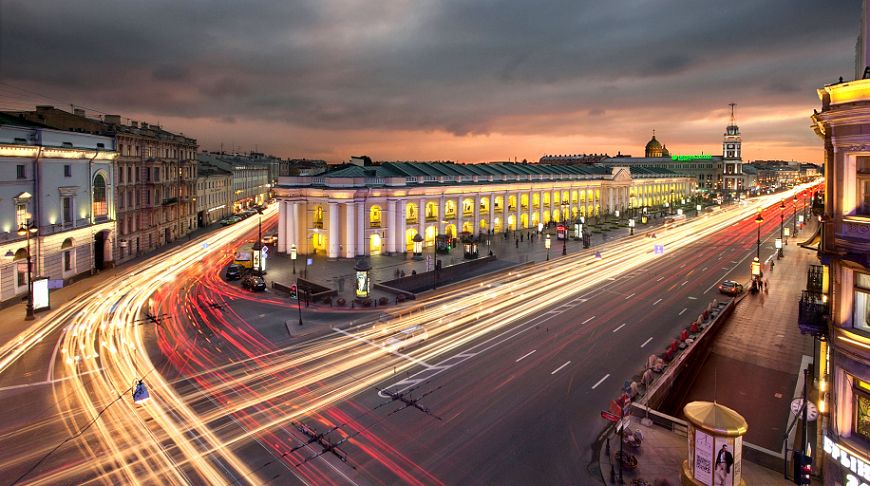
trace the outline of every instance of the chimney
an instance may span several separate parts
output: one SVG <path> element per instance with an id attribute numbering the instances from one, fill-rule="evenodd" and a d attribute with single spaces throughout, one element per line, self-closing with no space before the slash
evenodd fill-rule
<path id="1" fill-rule="evenodd" d="M 138 128 L 138 121 L 134 121 L 132 119 L 130 123 L 133 128 Z"/>
<path id="2" fill-rule="evenodd" d="M 81 108 L 74 108 L 73 113 L 76 116 L 84 118 L 85 116 L 85 110 Z"/>
<path id="3" fill-rule="evenodd" d="M 141 122 L 141 128 L 145 129 L 149 127 L 148 126 L 147 122 L 143 122 L 145 121 Z"/>
<path id="4" fill-rule="evenodd" d="M 114 125 L 120 125 L 121 120 L 120 119 L 120 115 L 105 115 L 104 117 L 104 121 L 109 124 Z"/>

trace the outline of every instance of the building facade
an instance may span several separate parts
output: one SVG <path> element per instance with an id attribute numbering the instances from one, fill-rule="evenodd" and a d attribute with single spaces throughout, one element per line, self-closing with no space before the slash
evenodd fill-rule
<path id="1" fill-rule="evenodd" d="M 115 262 L 122 263 L 142 253 L 154 250 L 187 234 L 196 227 L 195 197 L 197 140 L 169 132 L 156 125 L 134 121 L 123 124 L 119 115 L 105 115 L 100 119 L 87 117 L 84 110 L 77 109 L 71 113 L 49 106 L 37 106 L 35 111 L 15 112 L 7 113 L 20 119 L 57 129 L 113 137 L 117 152 L 114 185 L 118 225 L 118 237 L 115 241 Z"/>
<path id="2" fill-rule="evenodd" d="M 197 180 L 196 201 L 197 227 L 207 226 L 232 214 L 233 203 L 232 179 L 233 173 L 206 163 L 199 163 Z"/>
<path id="3" fill-rule="evenodd" d="M 207 164 L 232 173 L 232 212 L 237 213 L 254 206 L 264 204 L 272 200 L 272 189 L 280 167 L 279 159 L 258 154 L 247 155 L 214 153 L 197 153 L 197 161 L 201 164 Z"/>
<path id="4" fill-rule="evenodd" d="M 55 287 L 111 265 L 114 260 L 113 243 L 116 238 L 114 202 L 114 165 L 117 155 L 113 138 L 48 129 L 0 115 L 0 197 L 0 255 L 3 259 L 0 269 L 0 301 L 7 302 L 26 295 L 28 287 L 27 264 L 28 250 L 32 259 L 31 276 L 51 279 Z M 29 240 L 18 232 L 32 227 Z"/>
<path id="5" fill-rule="evenodd" d="M 592 167 L 505 163 L 480 164 L 422 163 L 385 163 L 378 165 L 343 165 L 316 176 L 281 176 L 275 190 L 280 206 L 278 251 L 288 253 L 294 244 L 300 254 L 324 254 L 331 258 L 351 258 L 362 255 L 412 252 L 414 236 L 421 235 L 425 246 L 434 246 L 437 234 L 452 238 L 535 228 L 551 222 L 573 222 L 581 217 L 590 217 L 645 207 L 655 207 L 687 197 L 695 187 L 695 180 L 664 170 Z"/>
<path id="6" fill-rule="evenodd" d="M 820 298 L 801 300 L 801 325 L 814 324 L 810 317 L 818 314 L 820 342 L 818 353 L 821 358 L 815 369 L 819 392 L 818 405 L 821 412 L 819 443 L 813 448 L 821 453 L 815 464 L 823 464 L 824 484 L 842 485 L 870 483 L 870 347 L 870 78 L 828 85 L 818 90 L 822 107 L 812 117 L 814 129 L 823 140 L 825 157 L 824 167 L 825 173 L 824 206 L 818 211 L 821 222 L 821 241 L 819 251 L 824 277 L 819 288 Z M 814 300 L 821 312 L 811 313 Z M 867 44 L 863 34 L 858 42 Z"/>

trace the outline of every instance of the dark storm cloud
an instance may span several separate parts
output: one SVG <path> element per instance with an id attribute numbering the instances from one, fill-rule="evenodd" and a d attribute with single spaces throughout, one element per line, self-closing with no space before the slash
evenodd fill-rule
<path id="1" fill-rule="evenodd" d="M 812 88 L 831 81 L 835 72 L 849 75 L 860 1 L 821 2 L 814 0 L 729 1 L 659 0 L 532 2 L 465 1 L 414 2 L 310 1 L 150 1 L 146 2 L 7 0 L 1 4 L 0 65 L 4 80 L 108 111 L 136 111 L 168 116 L 270 120 L 323 129 L 444 130 L 457 134 L 477 134 L 497 130 L 503 117 L 584 112 L 598 119 L 604 112 L 685 107 L 685 111 L 717 109 L 734 100 L 742 105 L 765 102 L 814 102 Z"/>

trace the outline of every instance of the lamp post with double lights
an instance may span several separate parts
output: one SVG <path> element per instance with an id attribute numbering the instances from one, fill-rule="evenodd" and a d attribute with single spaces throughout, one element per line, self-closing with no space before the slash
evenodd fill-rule
<path id="1" fill-rule="evenodd" d="M 551 239 L 549 234 L 545 234 L 545 248 L 547 249 L 547 253 L 546 260 L 549 261 L 549 253 L 551 246 Z"/>
<path id="2" fill-rule="evenodd" d="M 779 247 L 776 253 L 776 259 L 779 260 L 782 256 L 782 246 L 785 241 L 785 237 L 783 234 L 783 224 L 785 221 L 785 198 L 779 204 Z"/>
<path id="3" fill-rule="evenodd" d="M 760 261 L 760 230 L 761 224 L 765 221 L 760 210 L 754 220 L 757 225 L 757 253 L 756 258 Z"/>
<path id="4" fill-rule="evenodd" d="M 798 202 L 798 198 L 796 193 L 793 198 L 793 232 L 796 236 L 797 232 L 797 216 L 796 211 Z"/>
<path id="5" fill-rule="evenodd" d="M 33 294 L 32 269 L 32 261 L 30 239 L 30 234 L 36 234 L 38 231 L 37 227 L 31 223 L 29 216 L 27 220 L 18 227 L 17 234 L 20 236 L 25 236 L 26 240 L 26 244 L 27 258 L 26 257 L 27 271 L 28 293 L 27 295 L 25 320 L 31 320 L 35 319 L 34 313 Z"/>

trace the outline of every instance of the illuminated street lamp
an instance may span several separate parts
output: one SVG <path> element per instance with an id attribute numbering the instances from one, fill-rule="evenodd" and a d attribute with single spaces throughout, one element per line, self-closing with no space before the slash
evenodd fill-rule
<path id="1" fill-rule="evenodd" d="M 755 223 L 757 224 L 757 252 L 756 259 L 760 261 L 760 227 L 764 220 L 760 210 L 755 219 Z"/>
<path id="2" fill-rule="evenodd" d="M 696 207 L 696 215 L 699 216 L 702 209 L 702 208 L 701 204 L 697 204 Z"/>
<path id="3" fill-rule="evenodd" d="M 297 250 L 296 244 L 292 244 L 291 246 L 290 255 L 292 261 L 293 267 L 293 273 L 295 276 L 296 272 L 296 268 Z"/>
<path id="4" fill-rule="evenodd" d="M 17 233 L 20 236 L 25 236 L 26 240 L 27 254 L 27 273 L 28 289 L 25 320 L 31 320 L 35 319 L 34 313 L 33 296 L 32 267 L 32 261 L 30 241 L 30 234 L 36 234 L 38 230 L 36 226 L 32 224 L 29 215 L 27 221 L 19 226 Z"/>
<path id="5" fill-rule="evenodd" d="M 551 247 L 551 239 L 549 234 L 548 233 L 545 237 L 545 246 L 547 250 L 547 255 L 546 260 L 549 261 L 549 251 Z"/>
<path id="6" fill-rule="evenodd" d="M 635 220 L 636 219 L 632 218 L 628 220 L 628 225 L 630 229 L 630 235 L 633 235 L 634 233 L 635 224 Z"/>
<path id="7" fill-rule="evenodd" d="M 539 222 L 537 228 L 537 230 L 539 234 L 542 233 L 543 229 L 543 223 L 541 222 Z"/>
<path id="8" fill-rule="evenodd" d="M 793 232 L 796 236 L 797 232 L 797 218 L 796 211 L 798 202 L 798 198 L 796 193 L 793 198 Z"/>
<path id="9" fill-rule="evenodd" d="M 785 241 L 785 237 L 782 232 L 783 224 L 785 220 L 785 198 L 779 204 L 779 242 L 780 240 L 779 248 L 776 253 L 776 259 L 779 260 L 782 256 L 782 242 Z"/>

